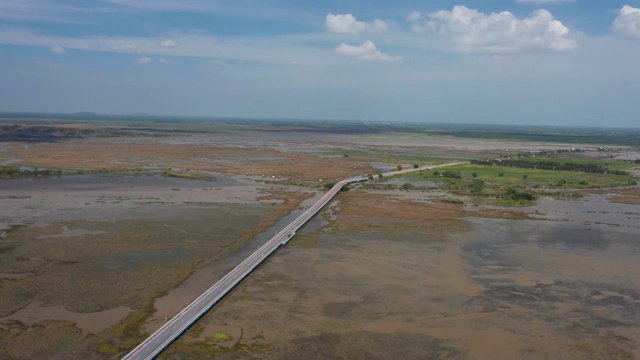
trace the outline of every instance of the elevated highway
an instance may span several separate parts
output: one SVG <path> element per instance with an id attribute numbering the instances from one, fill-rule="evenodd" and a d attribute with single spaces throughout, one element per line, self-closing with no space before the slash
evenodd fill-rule
<path id="1" fill-rule="evenodd" d="M 342 180 L 338 182 L 312 206 L 272 238 L 186 307 L 125 356 L 122 360 L 145 360 L 152 359 L 163 350 L 228 293 L 266 259 L 281 246 L 287 244 L 300 228 L 306 224 L 317 213 L 332 200 L 344 185 L 368 180 L 363 177 Z"/>

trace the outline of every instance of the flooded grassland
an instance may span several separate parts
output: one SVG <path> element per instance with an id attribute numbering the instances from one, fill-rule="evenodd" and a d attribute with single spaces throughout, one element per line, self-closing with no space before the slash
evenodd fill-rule
<path id="1" fill-rule="evenodd" d="M 213 181 L 197 181 L 149 176 L 131 177 L 66 176 L 61 178 L 2 180 L 0 187 L 0 359 L 32 359 L 109 358 L 137 344 L 150 330 L 144 324 L 156 310 L 154 300 L 182 283 L 199 268 L 218 264 L 228 270 L 229 266 L 219 264 L 240 250 L 244 243 L 297 207 L 310 193 L 256 185 L 220 176 Z M 216 281 L 200 283 L 193 291 L 196 295 Z M 184 301 L 167 297 L 171 303 Z"/>
<path id="2" fill-rule="evenodd" d="M 640 359 L 640 281 L 636 274 L 640 271 L 640 210 L 634 205 L 609 202 L 621 194 L 596 194 L 569 201 L 542 198 L 537 205 L 514 209 L 455 204 L 438 201 L 442 194 L 415 192 L 342 192 L 323 215 L 247 279 L 160 357 L 164 359 L 258 359 L 577 359 Z"/>
<path id="3" fill-rule="evenodd" d="M 287 246 L 277 252 L 159 357 L 163 359 L 426 359 L 640 359 L 640 278 L 638 187 L 623 190 L 579 189 L 582 199 L 564 200 L 541 197 L 533 206 L 510 208 L 473 201 L 472 196 L 447 194 L 441 179 L 410 180 L 429 191 L 372 190 L 343 192 Z M 422 137 L 375 136 L 287 131 L 254 133 L 233 131 L 200 135 L 147 138 L 87 138 L 68 141 L 0 144 L 0 160 L 6 165 L 82 171 L 151 174 L 155 176 L 98 177 L 72 176 L 35 180 L 0 180 L 0 359 L 117 359 L 216 281 L 314 201 L 325 182 L 388 168 L 449 162 L 461 158 L 494 158 L 524 151 L 570 151 L 575 145 Z M 579 156 L 640 158 L 636 148 L 600 153 L 596 145 L 583 145 Z M 189 177 L 193 174 L 214 177 L 214 182 L 156 176 L 164 170 Z M 408 179 L 392 179 L 386 183 L 400 188 Z"/>

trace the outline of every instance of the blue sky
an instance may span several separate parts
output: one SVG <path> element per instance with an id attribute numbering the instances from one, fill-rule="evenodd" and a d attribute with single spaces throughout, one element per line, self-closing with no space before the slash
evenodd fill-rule
<path id="1" fill-rule="evenodd" d="M 143 112 L 164 115 L 313 119 L 348 119 L 361 120 L 640 127 L 640 0 L 481 0 L 384 1 L 218 0 L 152 0 L 0 0 L 0 111 L 76 112 L 81 111 L 122 114 Z"/>

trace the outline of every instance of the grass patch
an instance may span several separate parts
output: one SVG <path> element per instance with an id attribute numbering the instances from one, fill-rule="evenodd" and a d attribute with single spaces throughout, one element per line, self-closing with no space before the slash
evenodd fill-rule
<path id="1" fill-rule="evenodd" d="M 109 343 L 101 343 L 98 348 L 98 352 L 102 354 L 109 355 L 113 355 L 119 352 L 119 349 L 115 346 Z"/>
<path id="2" fill-rule="evenodd" d="M 214 343 L 223 343 L 232 340 L 233 338 L 231 335 L 225 332 L 217 332 L 211 336 L 206 339 Z"/>
<path id="3" fill-rule="evenodd" d="M 464 204 L 464 201 L 461 200 L 456 198 L 448 197 L 446 197 L 439 200 L 444 203 L 459 204 Z"/>

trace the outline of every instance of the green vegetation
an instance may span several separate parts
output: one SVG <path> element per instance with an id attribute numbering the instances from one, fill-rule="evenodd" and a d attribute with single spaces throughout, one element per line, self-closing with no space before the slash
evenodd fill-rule
<path id="1" fill-rule="evenodd" d="M 400 178 L 412 181 L 427 180 L 446 180 L 448 190 L 460 190 L 467 187 L 476 179 L 484 181 L 487 188 L 492 189 L 505 187 L 550 188 L 596 188 L 631 185 L 636 183 L 636 179 L 627 175 L 588 173 L 574 171 L 546 170 L 523 168 L 505 168 L 501 166 L 494 166 L 466 164 L 449 167 L 443 174 L 436 171 L 432 174 L 415 172 L 399 175 Z"/>
<path id="2" fill-rule="evenodd" d="M 208 340 L 214 343 L 223 343 L 232 340 L 233 338 L 231 335 L 225 332 L 215 332 L 211 337 L 207 337 L 207 341 Z"/>
<path id="3" fill-rule="evenodd" d="M 334 182 L 328 182 L 324 184 L 323 188 L 327 190 L 329 190 L 335 186 L 337 184 Z"/>
<path id="4" fill-rule="evenodd" d="M 448 178 L 461 179 L 462 177 L 460 171 L 456 172 L 451 170 L 446 170 L 442 175 L 443 177 Z"/>
<path id="5" fill-rule="evenodd" d="M 109 343 L 101 343 L 98 349 L 99 353 L 107 355 L 114 355 L 119 352 L 119 349 L 115 346 Z"/>
<path id="6" fill-rule="evenodd" d="M 527 205 L 534 201 L 537 198 L 532 194 L 525 191 L 520 191 L 514 188 L 508 188 L 504 194 L 500 196 L 500 200 L 508 205 L 510 204 L 515 205 Z"/>
<path id="7" fill-rule="evenodd" d="M 400 188 L 403 190 L 407 190 L 407 191 L 415 189 L 415 186 L 413 184 L 406 182 L 408 183 L 404 183 Z"/>
<path id="8" fill-rule="evenodd" d="M 624 171 L 619 168 L 630 167 L 631 163 L 596 160 L 574 159 L 541 158 L 536 157 L 524 157 L 520 158 L 492 159 L 480 160 L 472 160 L 471 163 L 478 165 L 487 165 L 508 167 L 525 168 L 548 170 L 554 170 L 575 171 L 591 173 L 623 175 L 629 175 Z"/>
<path id="9" fill-rule="evenodd" d="M 188 171 L 166 171 L 162 173 L 163 178 L 164 177 L 168 177 L 181 178 L 195 180 L 202 180 L 209 181 L 214 180 L 209 176 L 198 172 Z"/>
<path id="10" fill-rule="evenodd" d="M 506 168 L 502 166 L 464 164 L 449 167 L 443 172 L 436 171 L 432 173 L 424 172 L 414 172 L 395 176 L 408 181 L 399 188 L 405 190 L 430 188 L 417 185 L 424 180 L 440 184 L 444 182 L 446 190 L 456 194 L 494 197 L 502 205 L 525 205 L 535 200 L 537 195 L 542 193 L 549 189 L 572 189 L 599 188 L 632 185 L 636 184 L 636 179 L 630 176 L 610 173 L 588 173 L 575 171 L 555 170 L 546 170 L 526 168 Z"/>
<path id="11" fill-rule="evenodd" d="M 14 246 L 0 246 L 0 254 L 2 254 L 10 251 L 14 249 L 16 247 Z"/>
<path id="12" fill-rule="evenodd" d="M 479 194 L 483 192 L 485 186 L 485 182 L 481 180 L 474 179 L 469 185 L 469 190 L 470 188 L 471 193 L 475 194 Z"/>
<path id="13" fill-rule="evenodd" d="M 37 177 L 62 176 L 62 170 L 58 169 L 55 170 L 51 169 L 38 169 L 37 167 L 32 169 L 21 169 L 17 167 L 0 166 L 0 178 L 6 178 L 29 177 Z"/>
<path id="14" fill-rule="evenodd" d="M 445 197 L 445 198 L 440 199 L 441 202 L 455 204 L 464 204 L 464 201 L 461 200 L 456 198 L 449 197 Z"/>

